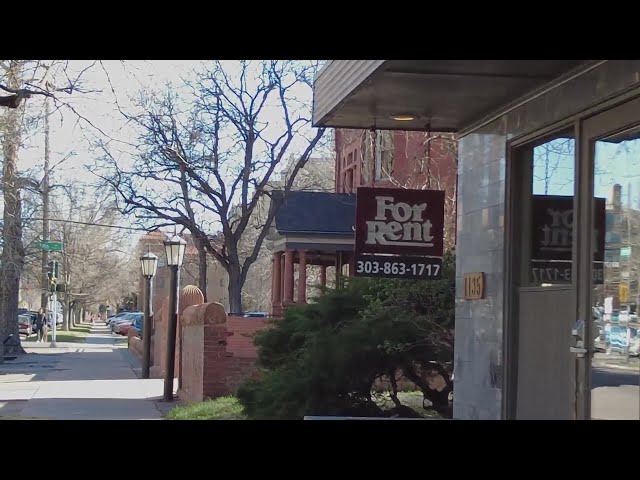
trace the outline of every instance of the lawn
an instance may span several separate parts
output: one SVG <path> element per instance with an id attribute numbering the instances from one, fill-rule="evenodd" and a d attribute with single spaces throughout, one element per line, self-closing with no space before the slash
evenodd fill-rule
<path id="1" fill-rule="evenodd" d="M 85 338 L 92 328 L 88 325 L 80 325 L 72 328 L 68 331 L 57 330 L 56 335 L 56 342 L 83 343 Z M 36 334 L 33 334 L 28 338 L 23 341 L 30 342 L 34 342 L 38 339 Z M 48 336 L 48 340 L 51 341 L 52 335 L 50 328 Z"/>
<path id="2" fill-rule="evenodd" d="M 235 397 L 227 396 L 194 404 L 175 407 L 167 413 L 167 419 L 172 420 L 246 420 L 242 407 Z"/>

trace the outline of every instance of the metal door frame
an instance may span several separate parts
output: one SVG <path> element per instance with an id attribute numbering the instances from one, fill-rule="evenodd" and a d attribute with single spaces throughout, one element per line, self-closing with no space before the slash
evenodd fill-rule
<path id="1" fill-rule="evenodd" d="M 520 245 L 516 240 L 521 224 L 519 208 L 513 208 L 522 192 L 523 179 L 515 163 L 522 158 L 523 147 L 539 139 L 568 128 L 573 125 L 575 134 L 575 174 L 574 217 L 573 257 L 572 261 L 575 266 L 572 284 L 576 301 L 576 319 L 585 318 L 585 337 L 590 340 L 588 355 L 579 363 L 576 414 L 576 419 L 591 419 L 591 361 L 593 346 L 591 314 L 592 269 L 591 246 L 591 230 L 593 222 L 594 161 L 593 145 L 597 140 L 640 123 L 640 87 L 633 86 L 614 96 L 605 98 L 598 104 L 545 127 L 510 140 L 507 144 L 506 169 L 504 274 L 503 353 L 504 362 L 502 419 L 514 419 L 517 405 L 517 366 L 518 352 L 517 289 L 514 284 L 514 274 L 521 271 Z"/>
<path id="2" fill-rule="evenodd" d="M 592 359 L 595 352 L 593 334 L 592 312 L 592 271 L 593 267 L 592 252 L 592 237 L 594 206 L 595 154 L 595 143 L 601 139 L 636 126 L 640 125 L 640 97 L 636 97 L 618 105 L 582 120 L 580 126 L 580 147 L 575 158 L 579 159 L 575 179 L 580 182 L 576 201 L 578 209 L 579 220 L 577 227 L 578 236 L 574 240 L 574 261 L 578 269 L 577 282 L 577 319 L 585 319 L 585 337 L 588 341 L 587 353 L 581 363 L 579 391 L 577 414 L 577 419 L 591 419 L 591 387 Z"/>

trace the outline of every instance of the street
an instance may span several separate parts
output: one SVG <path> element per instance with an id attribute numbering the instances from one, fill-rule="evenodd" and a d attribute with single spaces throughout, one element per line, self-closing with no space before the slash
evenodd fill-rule
<path id="1" fill-rule="evenodd" d="M 599 367 L 594 367 L 592 371 L 592 418 L 597 419 L 626 420 L 640 420 L 640 372 L 633 367 L 624 370 L 615 368 Z"/>
<path id="2" fill-rule="evenodd" d="M 58 343 L 57 348 L 50 348 L 49 344 L 23 343 L 28 354 L 0 365 L 0 418 L 22 418 L 63 420 L 112 419 L 162 419 L 162 413 L 172 405 L 160 403 L 163 391 L 163 381 L 159 379 L 141 380 L 136 374 L 139 370 L 137 360 L 126 348 L 126 344 L 110 334 L 104 324 L 97 324 L 86 338 L 86 343 Z"/>

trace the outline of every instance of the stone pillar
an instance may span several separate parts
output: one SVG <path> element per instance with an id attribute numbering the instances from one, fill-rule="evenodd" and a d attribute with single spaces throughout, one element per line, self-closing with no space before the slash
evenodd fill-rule
<path id="1" fill-rule="evenodd" d="M 280 290 L 281 294 L 280 298 L 282 304 L 283 298 L 284 300 L 285 284 L 285 255 L 281 253 L 280 258 L 280 269 L 281 275 L 280 273 L 281 288 Z"/>
<path id="2" fill-rule="evenodd" d="M 293 256 L 293 250 L 286 250 L 284 256 L 285 260 L 284 277 L 284 287 L 283 304 L 289 304 L 293 303 L 294 279 Z"/>
<path id="3" fill-rule="evenodd" d="M 326 278 L 327 266 L 323 264 L 322 266 L 321 264 L 320 279 L 320 283 L 322 287 L 326 287 Z"/>
<path id="4" fill-rule="evenodd" d="M 182 316 L 187 307 L 204 304 L 204 294 L 197 286 L 191 285 L 187 285 L 181 291 L 179 299 L 178 321 L 177 330 L 178 334 L 175 359 L 175 372 L 177 372 L 178 384 L 178 388 L 181 388 L 183 376 L 182 361 L 183 335 L 183 321 Z"/>
<path id="5" fill-rule="evenodd" d="M 273 254 L 273 259 L 272 297 L 272 315 L 277 316 L 281 315 L 282 301 L 282 275 L 281 262 L 282 252 L 277 252 Z"/>
<path id="6" fill-rule="evenodd" d="M 349 261 L 349 276 L 352 277 L 354 276 L 355 270 L 355 254 L 350 254 Z"/>
<path id="7" fill-rule="evenodd" d="M 306 278 L 306 251 L 300 249 L 299 254 L 299 267 L 298 290 L 298 295 L 297 302 L 301 304 L 307 303 L 306 296 L 307 279 Z"/>
<path id="8" fill-rule="evenodd" d="M 341 286 L 342 270 L 343 265 L 342 252 L 338 251 L 337 253 L 336 251 L 335 264 L 335 280 L 336 288 L 340 288 Z"/>

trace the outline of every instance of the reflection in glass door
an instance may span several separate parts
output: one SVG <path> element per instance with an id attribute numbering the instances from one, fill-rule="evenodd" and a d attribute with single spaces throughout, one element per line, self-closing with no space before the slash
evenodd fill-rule
<path id="1" fill-rule="evenodd" d="M 594 230 L 598 230 L 598 224 L 604 225 L 604 257 L 601 265 L 594 265 L 594 272 L 603 277 L 592 283 L 592 340 L 590 388 L 591 392 L 591 419 L 640 419 L 640 338 L 638 334 L 640 307 L 640 126 L 599 139 L 592 144 L 593 164 Z M 592 248 L 599 248 L 601 242 L 594 238 Z"/>

